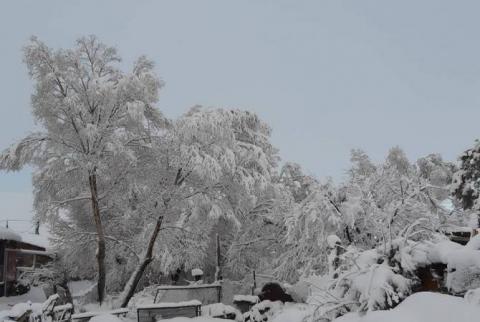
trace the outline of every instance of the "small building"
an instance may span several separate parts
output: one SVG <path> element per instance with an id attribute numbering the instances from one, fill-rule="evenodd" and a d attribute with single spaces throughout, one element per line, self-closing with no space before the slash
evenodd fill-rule
<path id="1" fill-rule="evenodd" d="M 16 287 L 18 279 L 23 272 L 32 271 L 47 263 L 54 257 L 53 253 L 48 251 L 48 240 L 42 236 L 33 234 L 19 234 L 8 228 L 0 227 L 0 296 L 10 296 L 17 295 Z"/>

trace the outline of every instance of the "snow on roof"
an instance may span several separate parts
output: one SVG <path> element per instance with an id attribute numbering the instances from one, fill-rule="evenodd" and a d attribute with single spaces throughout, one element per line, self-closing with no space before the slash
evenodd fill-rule
<path id="1" fill-rule="evenodd" d="M 44 234 L 38 235 L 30 233 L 18 233 L 11 229 L 0 226 L 0 240 L 9 240 L 14 241 L 21 242 L 35 246 L 41 247 L 46 249 L 50 249 L 49 236 L 48 234 Z"/>
<path id="2" fill-rule="evenodd" d="M 8 228 L 2 227 L 0 227 L 0 240 L 11 240 L 20 242 L 22 240 L 21 236 L 12 230 Z"/>
<path id="3" fill-rule="evenodd" d="M 50 245 L 48 236 L 46 235 L 39 235 L 28 233 L 22 233 L 21 235 L 20 233 L 21 241 L 23 242 L 32 245 L 44 248 L 47 250 L 50 249 Z"/>

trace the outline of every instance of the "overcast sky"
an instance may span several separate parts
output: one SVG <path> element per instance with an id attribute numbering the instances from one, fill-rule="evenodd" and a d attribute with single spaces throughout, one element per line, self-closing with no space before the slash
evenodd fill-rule
<path id="1" fill-rule="evenodd" d="M 126 66 L 143 53 L 156 61 L 156 69 L 166 84 L 161 94 L 159 108 L 169 117 L 176 117 L 195 104 L 219 107 L 249 109 L 259 114 L 273 129 L 273 142 L 279 148 L 283 159 L 300 163 L 310 173 L 322 177 L 331 176 L 339 182 L 348 166 L 350 148 L 364 148 L 376 162 L 382 160 L 389 148 L 395 145 L 401 146 L 412 160 L 433 152 L 441 153 L 445 159 L 452 160 L 479 137 L 480 103 L 480 1 L 338 1 L 225 1 L 132 1 L 26 1 L 17 0 L 0 2 L 0 148 L 4 148 L 33 129 L 29 103 L 32 86 L 22 62 L 21 49 L 32 34 L 54 47 L 70 47 L 80 35 L 97 34 L 103 42 L 118 47 Z M 31 218 L 31 182 L 29 169 L 18 173 L 8 174 L 0 173 L 0 218 Z"/>

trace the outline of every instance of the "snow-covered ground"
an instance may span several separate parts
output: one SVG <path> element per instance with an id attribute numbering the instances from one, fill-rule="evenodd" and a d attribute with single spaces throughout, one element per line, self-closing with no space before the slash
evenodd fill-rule
<path id="1" fill-rule="evenodd" d="M 369 312 L 363 315 L 356 313 L 350 313 L 342 317 L 336 319 L 335 322 L 469 322 L 478 320 L 480 316 L 480 306 L 471 304 L 462 298 L 436 293 L 423 292 L 411 295 L 395 308 L 391 310 Z"/>
<path id="2" fill-rule="evenodd" d="M 17 296 L 5 297 L 0 297 L 0 311 L 10 310 L 15 304 L 21 303 L 25 303 L 29 301 L 33 303 L 34 302 L 42 303 L 47 299 L 43 290 L 43 289 L 36 287 L 32 287 L 28 293 L 21 295 Z"/>

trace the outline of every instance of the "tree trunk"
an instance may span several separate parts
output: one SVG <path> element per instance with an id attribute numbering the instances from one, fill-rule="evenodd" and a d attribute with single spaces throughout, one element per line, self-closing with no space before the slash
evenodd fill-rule
<path id="1" fill-rule="evenodd" d="M 216 235 L 216 266 L 215 277 L 215 281 L 218 281 L 223 279 L 221 272 L 221 252 L 220 237 L 218 233 Z"/>
<path id="2" fill-rule="evenodd" d="M 120 299 L 120 306 L 123 308 L 127 306 L 129 301 L 133 295 L 142 276 L 143 276 L 144 272 L 148 265 L 152 262 L 153 258 L 153 249 L 156 241 L 159 234 L 160 230 L 163 220 L 163 216 L 159 216 L 156 223 L 155 227 L 150 238 L 148 246 L 145 254 L 142 260 L 138 263 L 137 267 L 131 276 L 129 280 L 125 286 Z"/>
<path id="3" fill-rule="evenodd" d="M 345 231 L 347 239 L 349 243 L 352 243 L 352 238 L 350 234 L 350 231 L 348 226 L 345 226 Z"/>
<path id="4" fill-rule="evenodd" d="M 96 254 L 98 270 L 98 279 L 97 283 L 98 295 L 98 300 L 100 304 L 103 302 L 105 295 L 106 273 L 105 264 L 105 239 L 104 234 L 103 227 L 100 215 L 100 210 L 98 202 L 98 193 L 96 177 L 95 171 L 89 175 L 89 183 L 91 195 L 92 207 L 97 236 L 97 247 Z"/>

